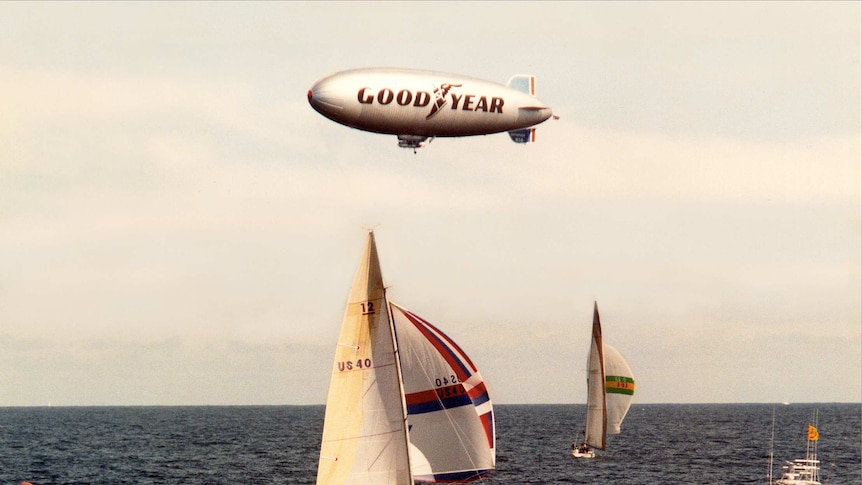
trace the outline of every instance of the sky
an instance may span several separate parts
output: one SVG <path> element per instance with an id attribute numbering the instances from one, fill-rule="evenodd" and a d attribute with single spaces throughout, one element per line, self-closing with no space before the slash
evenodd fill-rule
<path id="1" fill-rule="evenodd" d="M 343 311 L 368 230 L 374 230 L 389 297 L 444 330 L 473 358 L 495 403 L 583 403 L 593 302 L 599 303 L 605 339 L 625 356 L 636 375 L 636 403 L 862 402 L 862 6 L 859 2 L 449 3 L 12 2 L 0 4 L 0 406 L 324 404 Z M 537 75 L 537 96 L 561 117 L 538 126 L 536 144 L 515 146 L 505 134 L 434 140 L 416 154 L 397 147 L 396 138 L 341 127 L 311 110 L 305 95 L 315 81 L 339 70 L 378 66 L 416 68 L 463 74 L 504 84 L 513 73 Z"/>

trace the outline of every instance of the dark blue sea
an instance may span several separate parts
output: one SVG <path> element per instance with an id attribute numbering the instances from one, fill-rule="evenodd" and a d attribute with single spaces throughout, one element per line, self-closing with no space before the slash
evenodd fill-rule
<path id="1" fill-rule="evenodd" d="M 324 406 L 207 407 L 74 407 L 0 408 L 0 485 L 29 481 L 35 485 L 58 484 L 314 484 L 324 412 Z M 498 449 L 497 470 L 484 484 L 727 484 L 766 483 L 772 416 L 775 409 L 775 462 L 779 471 L 782 461 L 804 456 L 806 427 L 815 408 L 819 415 L 819 450 L 824 484 L 862 484 L 860 423 L 862 404 L 773 405 L 759 404 L 679 405 L 635 404 L 623 424 L 623 434 L 610 438 L 609 449 L 594 460 L 573 460 L 569 449 L 582 428 L 585 407 L 557 405 L 496 405 Z"/>

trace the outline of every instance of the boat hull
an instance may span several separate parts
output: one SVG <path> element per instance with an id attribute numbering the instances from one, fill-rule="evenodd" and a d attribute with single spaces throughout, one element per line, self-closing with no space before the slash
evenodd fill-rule
<path id="1" fill-rule="evenodd" d="M 583 452 L 577 450 L 573 450 L 572 452 L 572 456 L 576 458 L 595 458 L 595 452 L 591 451 Z"/>

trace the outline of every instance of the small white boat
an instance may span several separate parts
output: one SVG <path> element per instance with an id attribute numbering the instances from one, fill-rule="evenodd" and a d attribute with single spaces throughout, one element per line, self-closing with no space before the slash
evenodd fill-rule
<path id="1" fill-rule="evenodd" d="M 595 458 L 595 453 L 585 442 L 579 446 L 575 443 L 573 443 L 572 451 L 572 455 L 577 458 Z"/>
<path id="2" fill-rule="evenodd" d="M 774 482 L 777 485 L 820 485 L 819 474 L 819 467 L 820 461 L 815 459 L 805 458 L 807 459 L 797 459 L 792 462 L 788 462 L 780 479 Z"/>
<path id="3" fill-rule="evenodd" d="M 808 424 L 806 452 L 805 458 L 788 461 L 786 465 L 782 467 L 784 471 L 779 479 L 774 482 L 774 485 L 821 485 L 819 474 L 820 466 L 820 462 L 817 457 L 817 443 L 819 439 L 819 433 L 816 427 L 816 411 L 815 413 L 814 424 Z"/>
<path id="4" fill-rule="evenodd" d="M 603 341 L 601 325 L 597 304 L 595 302 L 591 344 L 587 365 L 588 369 L 588 389 L 586 419 L 583 444 L 574 443 L 572 447 L 572 456 L 579 458 L 595 458 L 595 449 L 606 450 L 607 434 L 620 434 L 621 424 L 627 413 L 633 399 L 635 386 L 633 374 L 628 364 L 617 350 Z"/>
<path id="5" fill-rule="evenodd" d="M 465 353 L 444 333 L 415 314 L 388 301 L 382 277 L 373 233 L 369 233 L 366 247 L 352 286 L 337 345 L 326 407 L 317 479 L 317 485 L 413 485 L 415 481 L 462 483 L 482 478 L 495 468 L 495 439 L 493 409 L 482 377 Z"/>

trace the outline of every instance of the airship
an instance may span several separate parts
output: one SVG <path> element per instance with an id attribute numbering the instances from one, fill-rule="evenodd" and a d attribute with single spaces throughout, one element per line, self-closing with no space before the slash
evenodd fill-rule
<path id="1" fill-rule="evenodd" d="M 306 94 L 313 109 L 333 121 L 352 128 L 380 134 L 396 135 L 399 147 L 417 150 L 428 140 L 437 137 L 462 137 L 507 132 L 515 143 L 530 143 L 535 141 L 535 126 L 545 121 L 553 115 L 552 109 L 535 97 L 535 75 L 513 75 L 505 85 L 461 75 L 421 70 L 385 68 L 366 68 L 337 72 L 317 81 Z"/>

